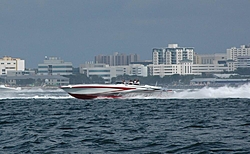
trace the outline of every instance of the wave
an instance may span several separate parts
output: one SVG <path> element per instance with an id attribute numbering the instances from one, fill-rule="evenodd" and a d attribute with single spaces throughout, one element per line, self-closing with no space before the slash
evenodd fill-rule
<path id="1" fill-rule="evenodd" d="M 0 94 L 0 100 L 5 99 L 65 99 L 74 98 L 63 91 L 64 90 L 58 89 L 49 89 L 35 88 L 31 88 L 29 89 L 23 89 L 15 91 L 2 91 Z"/>
<path id="2" fill-rule="evenodd" d="M 175 93 L 171 98 L 178 98 L 191 99 L 210 98 L 250 98 L 250 85 L 248 84 L 243 85 L 238 87 L 233 87 L 225 86 L 216 88 L 210 87 L 205 87 L 201 89 L 192 90 L 183 90 L 185 91 Z"/>
<path id="3" fill-rule="evenodd" d="M 219 98 L 250 98 L 250 84 L 246 84 L 238 87 L 231 87 L 227 86 L 219 87 L 206 87 L 199 89 L 173 89 L 173 91 L 171 92 L 164 92 L 156 94 L 148 95 L 149 94 L 144 95 L 144 94 L 139 95 L 129 96 L 126 98 L 133 99 L 200 99 Z"/>

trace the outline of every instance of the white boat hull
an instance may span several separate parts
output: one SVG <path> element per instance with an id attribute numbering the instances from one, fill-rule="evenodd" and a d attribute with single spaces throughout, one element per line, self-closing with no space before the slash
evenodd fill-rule
<path id="1" fill-rule="evenodd" d="M 116 98 L 121 97 L 126 94 L 133 93 L 151 93 L 157 91 L 162 91 L 162 89 L 161 87 L 145 85 L 143 86 L 139 85 L 135 85 L 115 84 L 78 84 L 80 85 L 75 85 L 61 86 L 60 88 L 62 89 L 72 96 L 76 98 L 83 99 L 91 99 L 99 97 L 107 97 Z"/>

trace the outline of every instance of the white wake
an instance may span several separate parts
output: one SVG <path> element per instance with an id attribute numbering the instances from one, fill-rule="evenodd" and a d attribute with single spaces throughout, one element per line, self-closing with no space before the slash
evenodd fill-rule
<path id="1" fill-rule="evenodd" d="M 150 95 L 142 95 L 132 96 L 128 98 L 131 99 L 200 99 L 219 98 L 250 98 L 250 84 L 246 84 L 238 87 L 229 87 L 227 86 L 215 88 L 213 87 L 206 87 L 199 89 L 181 89 L 183 90 L 177 89 L 173 89 L 173 92 L 164 92 L 156 94 Z"/>
<path id="2" fill-rule="evenodd" d="M 67 93 L 60 89 L 46 89 L 36 88 L 32 88 L 30 89 L 23 89 L 15 91 L 1 91 L 0 94 L 0 100 L 5 99 L 64 99 L 73 98 L 73 97 L 67 94 Z"/>

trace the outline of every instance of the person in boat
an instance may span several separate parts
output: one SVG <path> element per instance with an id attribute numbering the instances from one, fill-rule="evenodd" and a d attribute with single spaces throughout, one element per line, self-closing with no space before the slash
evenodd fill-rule
<path id="1" fill-rule="evenodd" d="M 129 82 L 129 85 L 133 85 L 133 81 L 131 79 Z"/>
<path id="2" fill-rule="evenodd" d="M 134 84 L 135 85 L 140 85 L 140 84 L 139 80 L 136 80 Z"/>

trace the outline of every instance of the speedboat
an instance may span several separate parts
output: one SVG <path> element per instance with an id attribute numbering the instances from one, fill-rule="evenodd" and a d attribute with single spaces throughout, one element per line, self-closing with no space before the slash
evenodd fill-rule
<path id="1" fill-rule="evenodd" d="M 60 88 L 62 89 L 70 95 L 76 98 L 81 99 L 93 99 L 99 97 L 118 98 L 123 96 L 127 94 L 134 93 L 151 93 L 163 91 L 162 87 L 146 85 L 132 85 L 120 83 L 116 84 L 81 84 L 73 85 L 61 86 Z"/>

